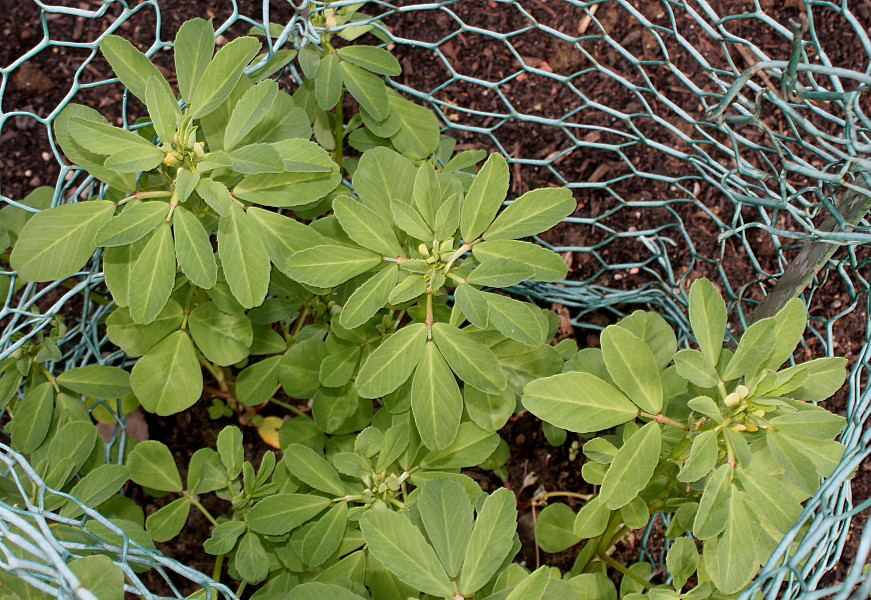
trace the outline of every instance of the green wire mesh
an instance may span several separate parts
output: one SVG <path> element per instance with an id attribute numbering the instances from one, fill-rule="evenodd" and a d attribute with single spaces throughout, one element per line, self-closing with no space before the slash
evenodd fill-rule
<path id="1" fill-rule="evenodd" d="M 718 281 L 736 312 L 735 330 L 745 327 L 751 313 L 806 243 L 833 246 L 803 295 L 812 315 L 804 350 L 807 356 L 848 355 L 852 365 L 843 408 L 849 423 L 840 440 L 848 447 L 840 466 L 808 503 L 800 519 L 741 598 L 868 598 L 871 579 L 863 570 L 871 554 L 871 527 L 850 526 L 867 518 L 871 498 L 852 499 L 850 479 L 871 453 L 871 330 L 868 326 L 871 225 L 864 215 L 868 206 L 871 124 L 862 93 L 871 83 L 871 10 L 861 2 L 810 0 L 549 0 L 373 0 L 363 10 L 369 17 L 350 26 L 373 22 L 390 40 L 406 71 L 391 84 L 437 111 L 446 131 L 465 143 L 502 152 L 513 166 L 515 195 L 525 190 L 527 181 L 572 187 L 579 202 L 579 212 L 541 240 L 572 263 L 571 281 L 518 288 L 516 292 L 558 309 L 567 332 L 591 335 L 615 318 L 638 308 L 654 308 L 668 317 L 686 340 L 687 284 L 702 275 Z M 50 123 L 70 100 L 80 100 L 111 80 L 88 81 L 99 38 L 84 42 L 52 23 L 57 18 L 98 21 L 103 35 L 125 32 L 120 26 L 134 18 L 150 21 L 155 33 L 149 56 L 171 44 L 161 36 L 162 22 L 175 6 L 162 0 L 104 0 L 94 11 L 36 2 L 41 12 L 41 38 L 31 50 L 0 70 L 0 146 L 14 119 L 26 119 L 43 130 L 59 169 L 53 202 L 64 203 L 101 192 L 92 178 L 65 164 L 52 138 Z M 0 504 L 0 567 L 57 597 L 91 599 L 66 566 L 68 559 L 95 551 L 108 552 L 128 576 L 128 590 L 155 599 L 130 567 L 135 564 L 156 567 L 179 598 L 178 577 L 230 599 L 233 593 L 201 574 L 136 544 L 89 508 L 73 525 L 92 537 L 73 542 L 57 540 L 50 525 L 61 519 L 36 503 L 14 507 Z M 0 313 L 0 359 L 10 354 L 65 309 L 69 328 L 62 345 L 65 366 L 101 363 L 123 364 L 124 356 L 110 347 L 99 324 L 106 311 L 99 270 L 93 266 L 66 282 L 31 284 L 8 296 Z M 244 15 L 235 0 L 226 1 L 226 18 L 215 20 L 219 35 L 235 36 L 255 25 L 265 29 L 270 50 L 319 42 L 311 16 L 328 8 L 327 2 L 264 2 Z M 40 115 L 8 106 L 10 80 L 30 61 L 61 46 L 80 51 L 78 70 L 61 102 Z M 21 489 L 51 493 L 21 457 L 0 443 L 0 458 Z M 824 575 L 839 563 L 848 534 L 860 543 L 841 582 L 826 587 Z M 1 201 L 32 211 L 6 191 L 10 183 L 0 176 Z M 277 38 L 262 26 L 270 21 L 284 26 Z M 126 98 L 119 111 L 124 122 L 131 125 Z M 662 557 L 645 550 L 642 557 L 661 565 Z M 123 419 L 119 419 L 116 442 L 123 443 Z M 359 0 L 338 0 L 330 6 L 356 4 Z M 287 83 L 299 79 L 291 67 Z"/>

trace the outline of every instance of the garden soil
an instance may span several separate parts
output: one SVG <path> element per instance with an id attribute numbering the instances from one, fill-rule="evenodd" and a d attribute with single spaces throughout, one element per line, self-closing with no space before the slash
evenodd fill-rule
<path id="1" fill-rule="evenodd" d="M 560 448 L 546 444 L 539 421 L 526 412 L 513 417 L 501 433 L 511 449 L 506 482 L 490 473 L 470 471 L 487 491 L 506 484 L 517 493 L 523 547 L 519 558 L 531 568 L 543 563 L 569 569 L 579 548 L 552 555 L 539 551 L 533 541 L 534 497 L 542 491 L 592 492 L 579 475 L 584 455 L 569 453 L 574 434 Z M 694 269 L 687 281 L 703 276 L 718 280 L 717 261 L 732 282 L 748 282 L 758 277 L 738 246 L 721 249 L 710 216 L 688 205 L 659 211 L 645 209 L 644 226 L 666 225 L 680 218 L 698 254 L 710 257 L 712 262 L 692 262 L 688 248 L 677 247 L 669 258 L 679 274 Z M 43 128 L 27 117 L 14 117 L 0 136 L 1 192 L 17 200 L 39 185 L 53 185 L 59 170 Z M 21 65 L 8 83 L 2 111 L 23 110 L 46 118 L 65 96 L 84 51 L 56 46 Z M 551 170 L 543 166 L 513 165 L 512 196 L 537 187 L 559 185 L 558 172 L 568 181 L 597 181 L 611 178 L 623 166 L 594 151 L 579 149 L 560 158 Z M 495 81 L 517 70 L 516 59 L 508 45 L 479 35 L 463 34 L 440 46 L 457 71 Z M 195 409 L 168 418 L 148 417 L 149 436 L 167 443 L 183 466 L 196 447 L 213 446 L 219 430 L 233 419 L 210 420 L 203 401 Z M 4 0 L 0 17 L 0 65 L 5 67 L 36 45 L 43 35 L 36 3 Z M 547 79 L 531 76 L 518 78 L 502 88 L 519 112 L 557 118 L 575 107 L 577 95 Z M 527 64 L 557 73 L 572 73 L 585 61 L 577 50 L 553 37 L 534 32 L 513 40 L 514 47 Z M 501 125 L 496 140 L 511 156 L 545 160 L 561 150 L 564 141 L 519 121 Z M 466 24 L 506 33 L 528 23 L 518 10 L 487 0 L 464 0 L 450 7 Z M 405 70 L 397 81 L 420 90 L 431 90 L 448 79 L 445 68 L 428 51 L 400 46 L 394 49 Z M 831 11 L 819 15 L 818 27 L 834 65 L 865 71 L 868 60 L 843 33 L 840 18 Z M 166 554 L 194 568 L 211 573 L 212 559 L 202 553 L 200 544 L 208 534 L 208 522 L 194 510 L 184 536 L 170 544 L 158 545 Z M 402 38 L 439 41 L 456 28 L 449 14 L 412 12 L 387 21 Z M 176 2 L 162 11 L 161 39 L 171 40 L 181 23 L 196 16 L 222 21 L 232 14 L 227 1 Z M 525 0 L 520 4 L 543 24 L 572 36 L 583 26 L 584 12 L 561 0 Z M 595 278 L 595 284 L 627 290 L 647 282 L 645 273 L 598 272 L 600 266 L 587 255 L 566 254 L 572 280 Z M 612 38 L 638 57 L 654 58 L 658 51 L 650 36 L 619 15 L 604 13 L 598 16 Z M 484 88 L 454 84 L 439 91 L 439 99 L 480 111 L 505 112 L 504 103 Z M 641 109 L 614 79 L 591 77 L 583 92 L 597 102 L 629 113 Z M 837 323 L 835 353 L 854 361 L 862 346 L 866 315 L 859 309 Z M 74 100 L 92 106 L 120 125 L 123 89 L 116 85 L 82 91 Z M 49 14 L 45 23 L 51 31 L 64 31 L 64 40 L 92 41 L 106 23 Z M 154 13 L 148 7 L 115 31 L 146 50 L 155 38 Z M 644 200 L 671 197 L 666 184 L 630 178 L 610 186 L 620 197 Z M 639 171 L 679 175 L 690 167 L 639 147 L 629 156 Z M 823 317 L 834 315 L 846 300 L 846 289 L 832 281 L 816 294 L 810 313 Z M 824 580 L 825 585 L 837 583 L 852 563 L 867 514 L 854 519 L 841 562 Z M 577 194 L 579 216 L 594 216 L 614 205 L 615 199 L 604 190 L 585 190 Z M 782 41 L 746 19 L 739 33 L 773 54 L 789 55 Z M 593 245 L 597 232 L 563 224 L 546 239 L 557 245 Z M 784 25 L 798 15 L 798 1 L 762 0 L 766 13 Z M 767 272 L 779 272 L 770 239 L 763 235 L 748 241 Z M 871 464 L 863 465 L 853 482 L 853 499 L 858 503 L 871 496 Z M 497 149 L 491 136 L 454 131 L 461 148 Z M 697 192 L 712 213 L 726 219 L 729 204 L 712 188 Z M 601 41 L 586 43 L 585 50 L 599 63 L 609 65 L 617 60 L 614 50 Z M 106 78 L 109 68 L 100 56 L 78 75 L 83 85 Z M 637 261 L 631 247 L 613 244 L 602 255 L 611 265 Z M 245 432 L 246 454 L 256 465 L 266 448 L 251 428 Z M 628 564 L 637 558 L 641 539 L 630 537 L 617 549 L 617 558 Z M 709 2 L 721 14 L 753 9 L 748 0 L 719 0 Z M 599 344 L 595 330 L 566 327 L 560 335 L 575 335 L 581 347 Z M 708 41 L 692 34 L 696 27 L 678 14 L 677 28 L 705 54 Z M 656 0 L 639 0 L 637 7 L 655 22 L 667 19 Z M 688 56 L 675 55 L 671 59 L 697 82 L 705 80 Z M 607 127 L 611 118 L 602 111 L 585 111 L 584 124 Z M 151 512 L 174 498 L 152 499 L 133 489 L 129 490 Z M 260 0 L 239 0 L 240 12 L 260 19 Z M 287 2 L 272 2 L 273 20 L 287 22 L 291 10 Z M 866 28 L 871 27 L 871 3 L 850 6 Z M 602 328 L 615 318 L 609 313 L 587 315 L 584 321 Z M 159 53 L 155 61 L 168 77 L 172 72 L 171 53 Z M 64 5 L 93 10 L 103 5 L 100 0 L 64 1 Z M 676 88 L 689 113 L 700 110 L 697 99 Z M 656 88 L 669 85 L 666 71 L 650 71 Z M 248 32 L 241 22 L 223 34 L 225 41 Z M 142 107 L 131 97 L 127 107 L 128 118 L 142 115 Z M 844 413 L 844 395 L 832 399 L 828 408 Z M 626 230 L 629 212 L 622 211 L 614 229 Z M 820 354 L 822 347 L 810 340 L 806 359 Z M 652 545 L 661 544 L 661 527 L 653 529 Z M 206 505 L 220 513 L 222 501 L 211 498 Z M 492 117 L 465 124 L 489 127 Z"/>

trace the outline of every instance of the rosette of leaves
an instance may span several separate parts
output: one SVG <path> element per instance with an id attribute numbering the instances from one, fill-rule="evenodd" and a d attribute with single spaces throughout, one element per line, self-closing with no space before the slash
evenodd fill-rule
<path id="1" fill-rule="evenodd" d="M 500 212 L 508 190 L 508 167 L 501 155 L 492 154 L 468 187 L 448 170 L 436 170 L 429 161 L 419 165 L 389 149 L 379 148 L 364 152 L 352 178 L 357 198 L 341 195 L 333 199 L 333 214 L 310 225 L 323 236 L 323 243 L 292 253 L 283 270 L 292 279 L 322 294 L 336 294 L 336 312 L 319 371 L 328 373 L 333 387 L 348 386 L 352 398 L 381 399 L 394 413 L 410 409 L 425 446 L 433 450 L 447 447 L 456 437 L 465 403 L 457 379 L 464 383 L 470 415 L 514 412 L 516 382 L 525 383 L 524 371 L 532 353 L 545 354 L 559 364 L 559 352 L 547 345 L 554 327 L 546 312 L 531 304 L 481 288 L 505 288 L 527 280 L 554 281 L 565 277 L 566 265 L 556 253 L 520 239 L 552 227 L 576 208 L 570 190 L 554 188 L 529 191 Z M 493 430 L 505 423 L 495 417 Z M 388 325 L 376 332 L 375 323 Z"/>
<path id="2" fill-rule="evenodd" d="M 560 549 L 587 539 L 574 568 L 580 573 L 600 570 L 609 547 L 627 530 L 644 527 L 654 511 L 676 510 L 669 534 L 676 537 L 687 531 L 703 544 L 701 559 L 691 539 L 677 541 L 668 555 L 675 594 L 695 572 L 701 598 L 715 591 L 732 595 L 745 587 L 801 513 L 802 503 L 818 489 L 821 478 L 832 474 L 845 448 L 835 440 L 846 420 L 816 405 L 839 389 L 846 378 L 845 358 L 821 358 L 781 369 L 801 339 L 808 319 L 804 304 L 795 298 L 773 317 L 760 320 L 746 330 L 734 351 L 722 346 L 727 324 L 726 305 L 710 281 L 700 279 L 691 286 L 688 315 L 698 348 L 678 350 L 674 333 L 660 315 L 639 311 L 602 331 L 601 349 L 583 349 L 568 362 L 563 373 L 527 384 L 522 405 L 541 418 L 575 432 L 590 434 L 616 427 L 614 434 L 597 435 L 582 447 L 588 460 L 581 471 L 584 479 L 600 489 L 575 515 L 563 507 L 542 515 L 542 533 L 558 532 Z M 645 579 L 644 567 L 635 567 L 630 579 Z"/>

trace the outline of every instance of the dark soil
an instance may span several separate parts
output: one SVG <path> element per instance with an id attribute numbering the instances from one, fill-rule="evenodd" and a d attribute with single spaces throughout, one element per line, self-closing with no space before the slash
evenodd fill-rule
<path id="1" fill-rule="evenodd" d="M 661 97 L 631 93 L 614 79 L 589 68 L 596 64 L 642 86 L 640 74 L 606 39 L 584 39 L 578 48 L 553 36 L 522 29 L 530 23 L 524 10 L 542 24 L 568 36 L 608 33 L 608 39 L 644 61 L 664 59 L 656 37 L 639 27 L 637 19 L 615 4 L 601 4 L 597 16 L 602 29 L 581 9 L 563 0 L 522 0 L 522 8 L 488 0 L 462 0 L 439 12 L 407 12 L 386 21 L 398 37 L 434 43 L 433 49 L 397 45 L 394 50 L 405 68 L 397 82 L 435 95 L 443 119 L 463 148 L 501 150 L 516 160 L 512 166 L 512 196 L 537 187 L 574 184 L 581 224 L 563 224 L 544 238 L 565 252 L 571 279 L 613 290 L 688 288 L 692 280 L 706 275 L 728 290 L 734 299 L 759 300 L 768 278 L 783 271 L 773 238 L 759 229 L 719 242 L 720 224 L 756 220 L 759 214 L 745 207 L 740 215 L 715 186 L 691 181 L 682 191 L 660 177 L 698 176 L 691 164 L 641 145 L 628 146 L 620 153 L 600 148 L 574 148 L 572 135 L 588 143 L 615 144 L 621 139 L 608 129 L 628 130 L 600 105 L 634 115 L 649 111 L 663 115 L 695 140 L 699 132 L 677 118 Z M 553 556 L 537 552 L 530 534 L 531 500 L 536 490 L 590 492 L 579 476 L 582 456 L 569 461 L 569 443 L 555 449 L 545 442 L 537 419 L 521 413 L 501 433 L 511 447 L 508 485 L 518 493 L 524 547 L 519 558 L 529 565 L 550 564 L 569 569 L 577 548 Z M 77 67 L 90 53 L 71 47 L 54 47 L 19 65 L 9 78 L 1 112 L 30 111 L 46 119 L 69 93 Z M 38 185 L 53 185 L 59 172 L 45 128 L 32 119 L 13 115 L 0 130 L 0 193 L 18 200 Z M 183 466 L 195 448 L 213 444 L 218 429 L 230 421 L 213 423 L 202 409 L 167 419 L 150 418 L 151 437 L 168 443 Z M 43 39 L 38 7 L 32 2 L 6 2 L 0 20 L 0 31 L 7 42 L 0 47 L 0 66 L 7 66 Z M 826 54 L 834 65 L 865 71 L 868 62 L 840 15 L 821 7 L 814 14 L 819 37 L 824 40 Z M 647 19 L 670 30 L 673 24 L 716 67 L 728 67 L 723 51 L 682 11 L 666 12 L 658 0 L 640 0 L 631 4 Z M 584 313 L 554 305 L 565 322 L 560 335 L 574 335 L 582 347 L 599 343 L 596 331 L 614 320 L 616 313 L 641 306 L 616 306 Z M 232 14 L 228 0 L 168 3 L 162 12 L 161 40 L 171 40 L 181 22 L 196 16 L 213 17 L 218 24 Z M 867 320 L 863 295 L 854 310 L 836 320 L 832 332 L 834 353 L 855 362 L 863 346 Z M 834 271 L 814 293 L 809 311 L 819 326 L 844 311 L 852 302 L 848 281 Z M 695 120 L 704 112 L 696 94 L 667 69 L 649 66 L 650 84 Z M 104 19 L 88 20 L 49 15 L 45 22 L 54 39 L 92 41 L 121 9 L 113 3 Z M 192 567 L 210 571 L 212 562 L 197 549 L 208 528 L 205 519 L 193 512 L 185 538 L 161 549 Z M 788 56 L 790 45 L 753 17 L 735 20 L 731 29 L 777 58 Z M 82 90 L 74 100 L 94 107 L 121 124 L 121 86 L 117 85 Z M 665 274 L 648 249 L 631 237 L 611 239 L 611 232 L 654 231 L 677 242 L 666 250 L 674 274 Z M 153 8 L 148 7 L 116 31 L 145 51 L 155 39 Z M 705 91 L 715 90 L 693 56 L 667 39 L 669 60 Z M 867 514 L 853 519 L 843 558 L 824 580 L 825 586 L 839 582 L 851 566 Z M 630 125 L 656 141 L 686 152 L 686 143 L 648 117 L 637 116 Z M 764 0 L 760 3 L 768 16 L 784 26 L 799 13 L 800 2 Z M 573 130 L 504 119 L 512 112 L 550 120 L 572 112 Z M 871 496 L 871 467 L 866 460 L 852 483 L 855 504 Z M 708 2 L 719 14 L 753 13 L 751 0 L 719 0 Z M 98 56 L 78 74 L 85 85 L 108 77 L 108 65 Z M 518 56 L 528 67 L 559 75 L 585 74 L 572 80 L 584 101 L 569 86 L 537 73 L 518 73 Z M 862 247 L 849 255 L 839 250 L 845 272 L 866 268 L 869 252 Z M 450 77 L 446 62 L 462 74 L 501 84 L 490 89 L 457 81 L 441 88 Z M 453 35 L 460 23 L 512 35 L 510 44 L 469 31 Z M 271 21 L 286 22 L 292 12 L 287 2 L 271 2 Z M 871 3 L 850 6 L 866 31 L 871 25 Z M 260 20 L 260 0 L 239 0 L 240 13 Z M 817 339 L 809 339 L 800 361 L 822 355 L 825 346 Z M 764 114 L 773 131 L 784 132 L 784 125 L 766 105 Z M 156 62 L 168 75 L 173 71 L 169 53 L 157 52 Z M 630 563 L 638 553 L 632 538 L 620 551 Z M 95 11 L 103 2 L 83 0 L 64 3 Z M 845 392 L 830 401 L 830 409 L 845 413 Z M 250 455 L 260 454 L 261 441 L 246 433 Z M 131 97 L 126 115 L 131 120 L 141 114 L 141 106 Z M 224 33 L 225 41 L 245 32 L 248 28 L 239 23 Z M 738 69 L 745 69 L 757 59 L 739 52 Z M 658 201 L 695 196 L 705 209 L 695 204 Z M 501 484 L 495 478 L 474 474 L 487 487 Z M 751 141 L 762 141 L 761 132 L 742 131 Z M 777 226 L 796 228 L 781 216 Z M 170 498 L 147 505 L 151 512 Z M 789 249 L 781 257 L 789 259 L 797 250 Z M 418 3 L 405 0 L 393 4 L 406 6 Z"/>

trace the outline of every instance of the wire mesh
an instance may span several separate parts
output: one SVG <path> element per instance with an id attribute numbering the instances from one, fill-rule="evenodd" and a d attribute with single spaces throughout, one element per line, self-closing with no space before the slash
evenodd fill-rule
<path id="1" fill-rule="evenodd" d="M 852 498 L 850 479 L 871 453 L 871 410 L 868 252 L 871 230 L 863 201 L 858 211 L 845 210 L 845 193 L 868 199 L 871 134 L 865 90 L 871 82 L 871 11 L 866 4 L 817 0 L 684 1 L 680 0 L 459 0 L 385 2 L 373 0 L 361 11 L 382 30 L 406 70 L 391 85 L 435 110 L 447 130 L 461 142 L 502 152 L 512 165 L 515 195 L 532 181 L 572 187 L 579 202 L 579 212 L 539 241 L 565 256 L 572 265 L 569 281 L 524 287 L 515 291 L 557 308 L 567 329 L 583 335 L 636 308 L 654 308 L 667 316 L 685 338 L 689 328 L 684 315 L 689 281 L 703 275 L 718 281 L 736 312 L 735 327 L 740 329 L 804 244 L 832 245 L 803 295 L 812 315 L 804 350 L 808 356 L 848 355 L 852 366 L 842 408 L 849 422 L 841 438 L 848 451 L 742 598 L 761 592 L 770 598 L 868 597 L 871 581 L 863 569 L 871 552 L 871 528 L 856 525 L 871 508 L 871 498 Z M 148 22 L 154 34 L 146 53 L 156 57 L 172 43 L 162 26 L 179 8 L 163 0 L 84 2 L 74 7 L 38 1 L 38 42 L 0 70 L 0 148 L 23 122 L 42 132 L 56 170 L 54 205 L 100 193 L 92 178 L 66 164 L 50 133 L 52 120 L 70 100 L 95 102 L 93 92 L 114 82 L 92 74 L 98 64 L 97 44 L 104 35 L 126 32 L 131 21 Z M 136 544 L 116 530 L 120 543 L 69 544 L 53 538 L 50 524 L 58 516 L 28 501 L 23 507 L 0 504 L 0 567 L 61 598 L 88 598 L 65 564 L 71 557 L 95 550 L 108 551 L 129 576 L 130 591 L 153 598 L 128 565 L 149 563 L 229 598 L 233 593 L 200 574 Z M 64 313 L 70 328 L 61 343 L 66 367 L 98 363 L 123 364 L 124 356 L 110 346 L 99 324 L 106 311 L 97 259 L 85 271 L 65 282 L 10 288 L 0 314 L 0 358 L 6 357 Z M 248 11 L 234 0 L 221 3 L 216 35 L 229 36 L 260 26 L 270 50 L 320 42 L 313 15 L 360 0 L 260 3 Z M 15 106 L 14 81 L 28 65 L 57 50 L 74 52 L 75 73 L 56 102 L 41 112 Z M 0 444 L 0 458 L 23 490 L 51 493 L 19 455 Z M 838 564 L 849 536 L 860 539 L 845 577 L 833 584 L 823 576 Z M 0 178 L 0 201 L 27 211 L 20 193 L 6 176 Z M 88 23 L 98 34 L 86 41 L 76 37 L 69 20 Z M 119 111 L 123 123 L 133 124 L 126 97 Z M 114 527 L 88 508 L 78 527 L 90 519 Z M 269 34 L 268 22 L 279 23 L 279 36 Z"/>

